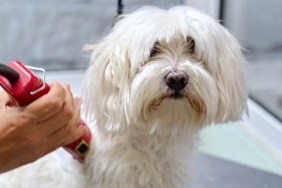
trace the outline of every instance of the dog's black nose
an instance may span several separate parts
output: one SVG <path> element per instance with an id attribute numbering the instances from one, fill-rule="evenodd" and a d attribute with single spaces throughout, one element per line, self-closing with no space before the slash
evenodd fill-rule
<path id="1" fill-rule="evenodd" d="M 187 85 L 188 81 L 188 77 L 184 72 L 180 71 L 178 72 L 170 72 L 170 73 L 166 75 L 165 80 L 166 83 L 169 88 L 173 90 L 178 91 L 182 89 Z"/>

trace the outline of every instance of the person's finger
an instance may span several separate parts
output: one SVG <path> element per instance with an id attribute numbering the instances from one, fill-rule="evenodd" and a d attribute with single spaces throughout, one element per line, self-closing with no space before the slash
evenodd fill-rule
<path id="1" fill-rule="evenodd" d="M 32 141 L 26 150 L 27 151 L 33 156 L 29 157 L 31 158 L 31 160 L 43 157 L 45 155 L 57 149 L 62 146 L 64 146 L 78 139 L 87 131 L 87 128 L 84 126 L 79 125 L 75 130 L 71 130 L 67 129 L 64 127 L 55 133 L 47 137 L 41 137 L 41 138 L 37 135 L 33 137 L 30 140 Z M 37 142 L 33 141 L 37 140 Z"/>
<path id="2" fill-rule="evenodd" d="M 79 108 L 80 108 L 81 102 L 81 98 L 79 97 L 75 97 L 74 100 L 74 105 Z"/>
<path id="3" fill-rule="evenodd" d="M 66 104 L 70 106 L 72 108 L 74 108 L 74 104 L 75 106 L 73 96 L 71 90 L 70 91 L 70 87 L 67 83 L 67 85 L 63 85 L 63 89 L 64 88 L 66 93 L 65 100 Z"/>
<path id="4" fill-rule="evenodd" d="M 80 110 L 79 108 L 73 109 L 71 109 L 65 105 L 64 106 L 60 112 L 55 115 L 51 118 L 41 122 L 41 123 L 37 125 L 38 129 L 38 131 L 45 135 L 46 136 L 48 136 L 55 133 L 55 132 L 64 127 L 68 127 L 70 129 L 78 125 L 80 116 Z"/>
<path id="5" fill-rule="evenodd" d="M 41 157 L 53 151 L 62 146 L 64 146 L 73 142 L 81 137 L 88 129 L 87 127 L 82 125 L 83 122 L 81 120 L 76 127 L 74 128 L 76 129 L 68 129 L 67 127 L 63 127 L 57 131 L 53 134 L 50 135 L 43 138 L 38 145 L 40 145 L 40 149 L 36 155 L 37 155 L 37 159 L 39 157 Z M 81 121 L 81 125 L 80 123 Z"/>
<path id="6" fill-rule="evenodd" d="M 2 91 L 1 93 L 0 91 L 0 108 L 3 108 L 7 106 L 8 105 L 12 105 L 13 102 L 9 96 L 6 92 Z"/>
<path id="7" fill-rule="evenodd" d="M 62 109 L 56 114 L 50 118 L 42 122 L 41 123 L 40 127 L 40 131 L 45 134 L 48 135 L 52 134 L 63 127 L 68 126 L 72 126 L 68 128 L 76 127 L 78 123 L 80 118 L 80 109 L 77 103 L 77 101 L 72 98 L 72 93 L 71 95 L 70 89 L 68 85 L 66 85 L 62 87 L 64 87 L 66 91 L 66 95 L 65 102 Z"/>
<path id="8" fill-rule="evenodd" d="M 48 138 L 50 146 L 48 150 L 48 152 L 52 151 L 57 148 L 61 146 L 67 145 L 68 144 L 78 139 L 85 133 L 86 129 L 84 126 L 76 126 L 78 127 L 74 130 L 70 130 L 65 128 L 61 128 L 60 130 L 53 134 Z"/>
<path id="9" fill-rule="evenodd" d="M 64 129 L 71 129 L 69 130 L 77 129 L 78 123 L 79 125 L 80 117 L 80 100 L 76 99 L 73 99 L 73 96 L 70 90 L 70 89 L 69 85 L 64 85 L 63 87 L 65 88 L 66 92 L 66 97 L 65 99 L 66 101 L 64 105 L 66 105 L 66 108 L 72 109 L 73 111 L 73 117 L 67 119 L 68 121 L 67 127 Z"/>
<path id="10" fill-rule="evenodd" d="M 77 127 L 80 121 L 80 103 L 81 105 L 80 100 L 79 98 L 74 98 L 73 101 L 74 105 L 74 109 L 75 111 L 73 119 L 68 123 L 72 125 L 71 126 Z"/>
<path id="11" fill-rule="evenodd" d="M 59 111 L 60 111 L 63 106 L 65 99 L 66 95 L 66 91 L 65 90 L 62 86 L 57 83 L 53 83 L 50 87 L 50 91 L 46 94 L 42 96 L 41 97 L 24 108 L 23 110 L 31 116 L 31 118 L 35 119 L 38 121 L 42 121 L 49 118 L 55 114 Z"/>

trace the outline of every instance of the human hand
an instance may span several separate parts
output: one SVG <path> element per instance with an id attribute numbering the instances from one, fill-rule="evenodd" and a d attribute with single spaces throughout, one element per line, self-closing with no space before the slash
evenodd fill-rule
<path id="1" fill-rule="evenodd" d="M 50 86 L 50 91 L 45 95 L 25 107 L 17 107 L 13 106 L 14 103 L 10 100 L 6 93 L 2 92 L 0 94 L 0 156 L 0 173 L 4 172 L 34 161 L 54 150 L 61 146 L 71 143 L 81 137 L 86 129 L 84 126 L 79 126 L 80 117 L 79 98 L 73 99 L 70 89 L 68 85 L 62 85 L 55 83 Z"/>

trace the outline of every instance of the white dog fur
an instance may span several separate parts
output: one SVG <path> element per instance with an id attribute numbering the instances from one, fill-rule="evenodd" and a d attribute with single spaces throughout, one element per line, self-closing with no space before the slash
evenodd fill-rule
<path id="1" fill-rule="evenodd" d="M 180 188 L 187 179 L 191 171 L 188 167 L 189 157 L 197 139 L 197 135 L 200 129 L 212 123 L 221 123 L 240 120 L 241 115 L 246 109 L 247 92 L 246 79 L 246 64 L 237 40 L 223 27 L 215 20 L 195 9 L 183 6 L 179 6 L 166 10 L 153 7 L 146 7 L 124 16 L 114 27 L 109 35 L 93 46 L 90 66 L 87 72 L 83 91 L 84 113 L 93 134 L 92 147 L 83 165 L 72 159 L 68 153 L 61 149 L 56 151 L 33 163 L 4 174 L 0 175 L 0 188 L 6 188 L 118 188 Z"/>

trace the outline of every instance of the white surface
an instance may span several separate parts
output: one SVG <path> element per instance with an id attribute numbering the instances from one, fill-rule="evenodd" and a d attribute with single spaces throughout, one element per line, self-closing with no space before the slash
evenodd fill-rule
<path id="1" fill-rule="evenodd" d="M 248 102 L 249 110 L 249 117 L 244 115 L 243 121 L 239 122 L 231 123 L 227 125 L 215 125 L 208 127 L 201 132 L 201 141 L 199 146 L 199 150 L 207 154 L 226 159 L 238 163 L 256 168 L 265 171 L 277 174 L 282 175 L 282 126 L 280 122 L 275 119 L 253 101 L 249 100 Z"/>

